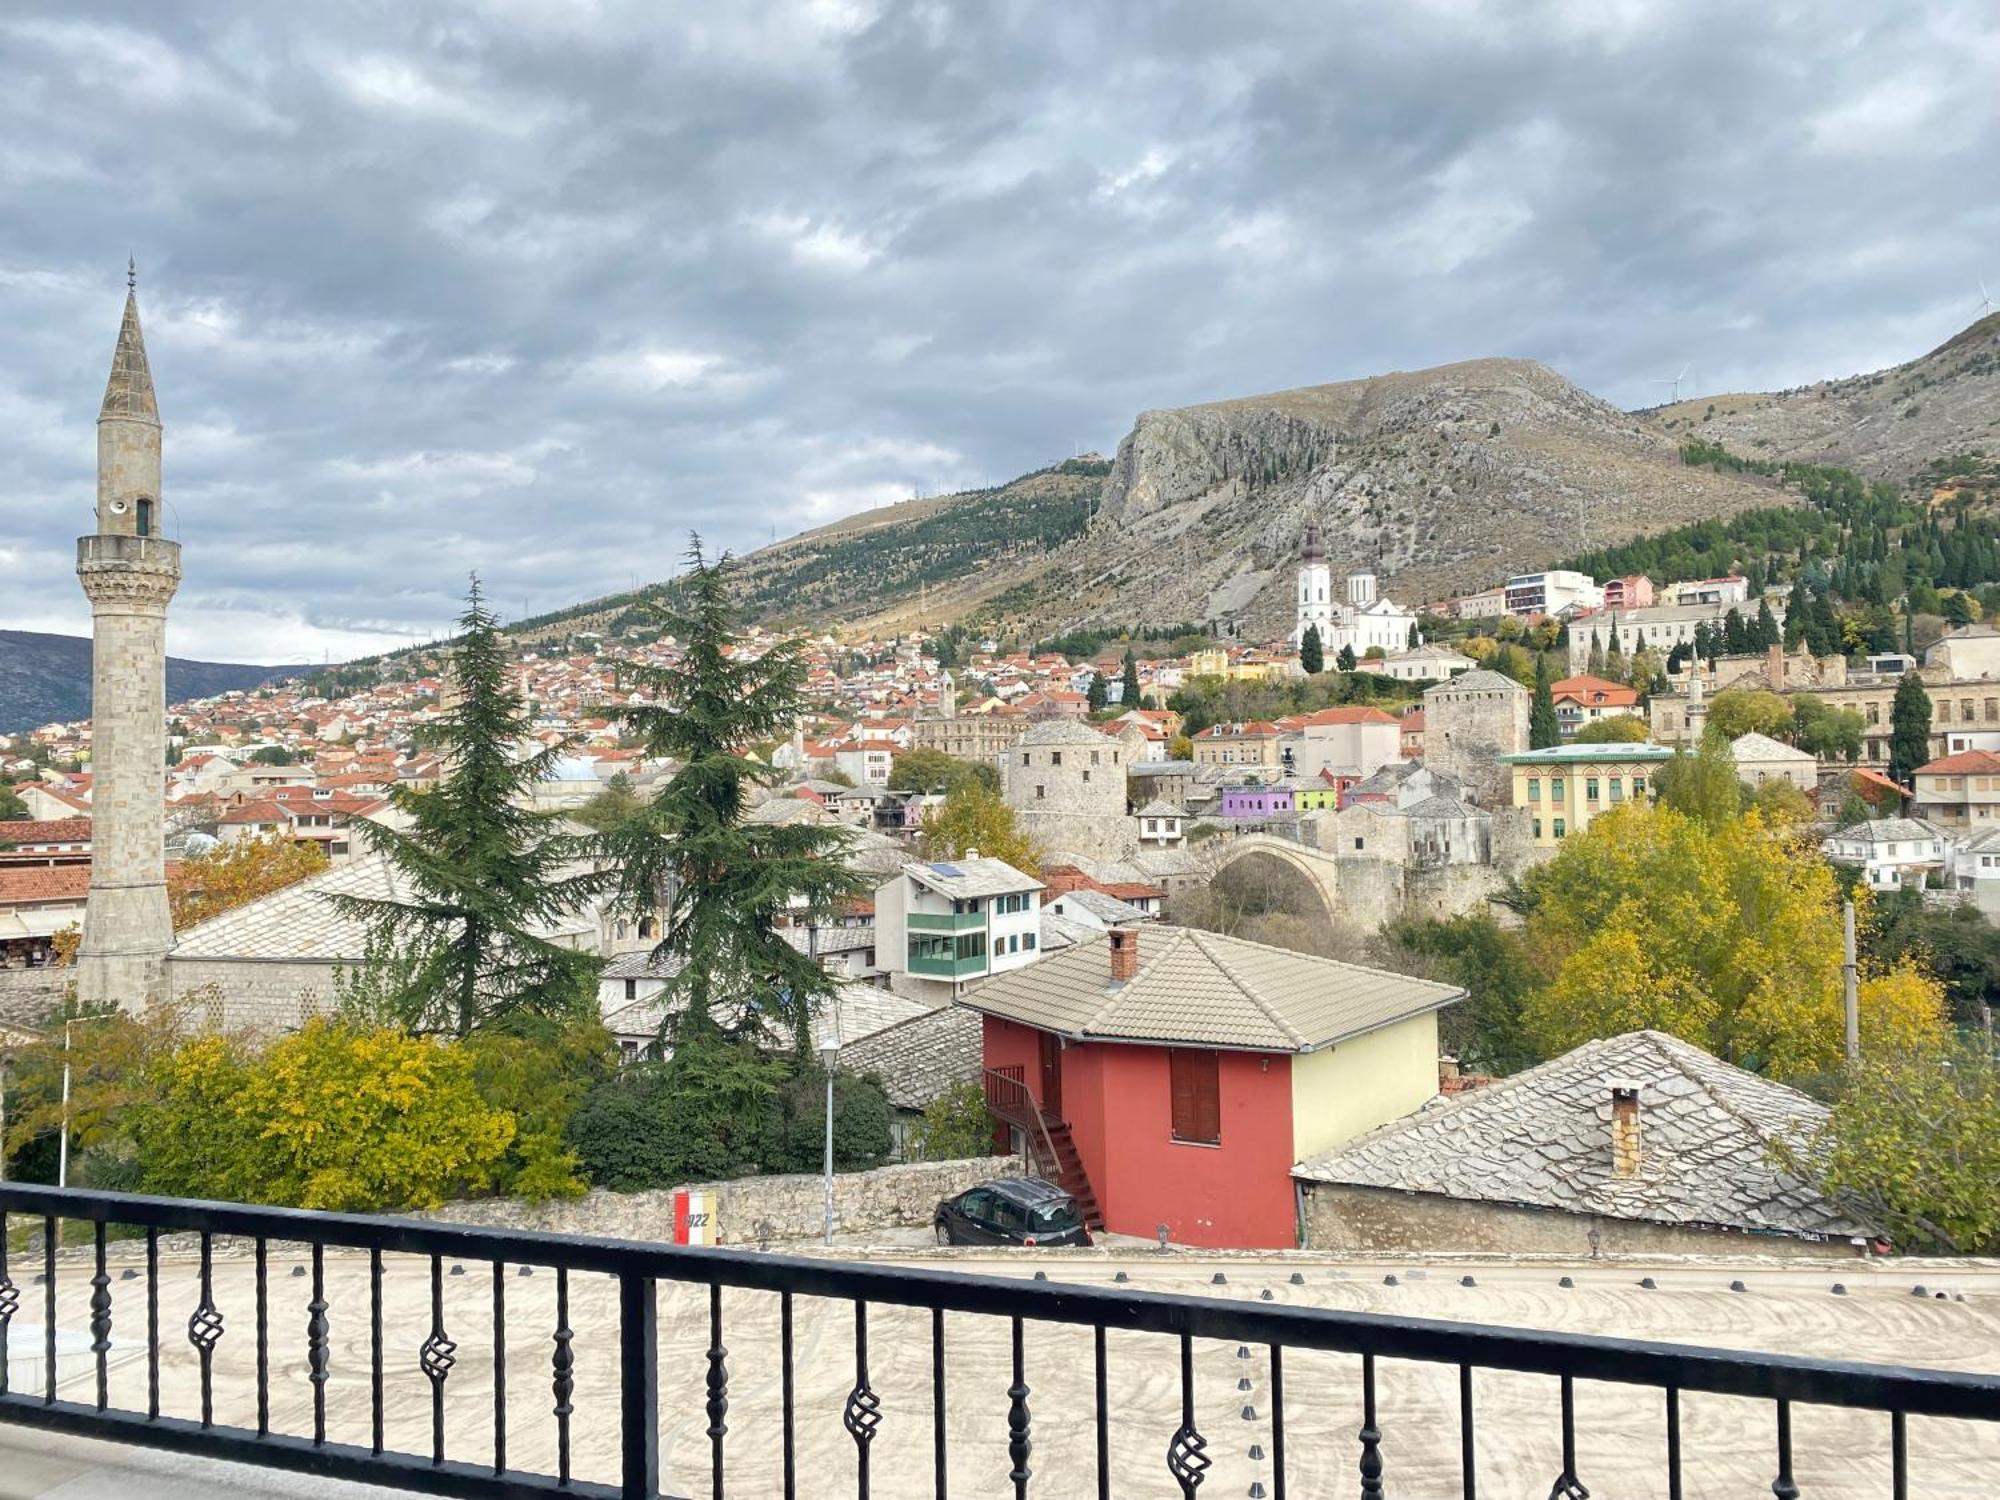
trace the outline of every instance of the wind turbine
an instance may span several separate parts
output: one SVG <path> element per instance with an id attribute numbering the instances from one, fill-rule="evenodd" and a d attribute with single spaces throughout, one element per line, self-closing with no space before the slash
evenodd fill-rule
<path id="1" fill-rule="evenodd" d="M 1669 378 L 1656 378 L 1653 383 L 1670 385 L 1672 390 L 1671 403 L 1677 403 L 1679 399 L 1679 390 L 1682 382 L 1687 375 L 1691 366 L 1684 364 L 1676 376 Z"/>
<path id="2" fill-rule="evenodd" d="M 1981 298 L 1978 316 L 1983 319 L 1994 311 L 1994 306 L 1984 282 L 1981 278 L 1978 282 L 1981 294 Z"/>

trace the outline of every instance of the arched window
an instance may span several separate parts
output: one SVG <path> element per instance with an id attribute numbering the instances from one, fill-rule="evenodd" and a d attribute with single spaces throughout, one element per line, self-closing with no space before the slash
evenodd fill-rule
<path id="1" fill-rule="evenodd" d="M 653 918 L 649 916 L 641 919 L 638 928 L 638 936 L 643 939 L 649 939 L 656 936 L 656 924 Z"/>
<path id="2" fill-rule="evenodd" d="M 153 500 L 141 496 L 136 503 L 136 534 L 141 537 L 153 535 Z"/>

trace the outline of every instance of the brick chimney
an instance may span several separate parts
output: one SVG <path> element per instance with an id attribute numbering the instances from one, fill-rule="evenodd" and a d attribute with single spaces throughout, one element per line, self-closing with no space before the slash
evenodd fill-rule
<path id="1" fill-rule="evenodd" d="M 1767 649 L 1767 661 L 1766 674 L 1773 690 L 1782 693 L 1785 689 L 1786 669 L 1787 665 L 1784 649 L 1782 643 L 1773 643 Z"/>
<path id="2" fill-rule="evenodd" d="M 1128 983 L 1135 978 L 1139 963 L 1139 933 L 1133 928 L 1111 928 L 1109 934 L 1110 982 L 1116 986 Z"/>
<path id="3" fill-rule="evenodd" d="M 1611 1088 L 1611 1133 L 1612 1167 L 1614 1177 L 1624 1179 L 1636 1177 L 1642 1168 L 1642 1150 L 1639 1085 L 1635 1083 L 1612 1083 Z"/>

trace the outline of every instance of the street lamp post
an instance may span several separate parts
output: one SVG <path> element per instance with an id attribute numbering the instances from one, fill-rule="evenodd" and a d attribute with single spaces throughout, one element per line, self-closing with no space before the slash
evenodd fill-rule
<path id="1" fill-rule="evenodd" d="M 830 1032 L 818 1050 L 826 1077 L 824 1173 L 823 1243 L 830 1248 L 833 1228 L 833 1169 L 834 1068 L 839 1048 L 837 1030 Z"/>

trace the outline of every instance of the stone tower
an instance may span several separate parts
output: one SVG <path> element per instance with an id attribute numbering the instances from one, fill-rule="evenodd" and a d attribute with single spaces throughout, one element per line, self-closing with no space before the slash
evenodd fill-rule
<path id="1" fill-rule="evenodd" d="M 140 1010 L 164 997 L 166 956 L 173 940 L 164 875 L 165 616 L 181 577 L 179 545 L 160 536 L 161 426 L 140 327 L 134 277 L 128 271 L 128 296 L 99 420 L 95 533 L 79 538 L 77 572 L 93 611 L 92 747 L 92 870 L 77 966 L 78 1000 Z"/>
<path id="2" fill-rule="evenodd" d="M 1331 595 L 1331 573 L 1318 523 L 1308 523 L 1301 547 L 1297 583 L 1297 612 L 1292 641 L 1295 646 L 1302 645 L 1308 628 L 1317 626 L 1329 660 L 1336 652 L 1329 640 L 1337 609 Z"/>
<path id="3" fill-rule="evenodd" d="M 1086 855 L 1098 859 L 1122 858 L 1136 843 L 1137 824 L 1128 816 L 1127 785 L 1128 751 L 1121 743 L 1076 720 L 1056 718 L 1034 725 L 1000 759 L 1004 800 L 1015 811 L 1019 828 L 1046 854 L 1056 856 Z"/>
<path id="4" fill-rule="evenodd" d="M 1531 691 L 1511 678 L 1489 669 L 1474 669 L 1424 691 L 1423 761 L 1426 767 L 1456 775 L 1466 783 L 1482 806 L 1505 808 L 1511 801 L 1511 774 L 1497 757 L 1528 750 Z"/>

